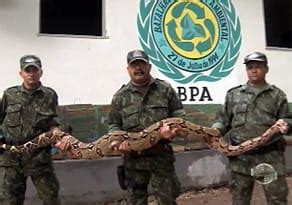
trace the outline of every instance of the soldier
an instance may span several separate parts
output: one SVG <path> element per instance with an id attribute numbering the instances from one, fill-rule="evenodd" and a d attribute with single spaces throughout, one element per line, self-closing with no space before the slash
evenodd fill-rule
<path id="1" fill-rule="evenodd" d="M 289 112 L 287 100 L 285 93 L 277 87 L 266 82 L 265 77 L 269 70 L 267 58 L 265 54 L 259 52 L 255 52 L 248 55 L 244 58 L 248 80 L 246 84 L 231 88 L 227 93 L 225 102 L 218 114 L 215 122 L 212 127 L 218 128 L 228 142 L 233 145 L 238 145 L 244 141 L 260 135 L 268 128 L 275 124 L 280 128 L 280 133 L 263 146 L 253 151 L 234 157 L 230 157 L 230 167 L 231 171 L 230 190 L 232 194 L 233 205 L 249 205 L 251 200 L 255 180 L 251 175 L 251 170 L 261 163 L 266 163 L 271 165 L 277 171 L 277 179 L 269 184 L 263 185 L 267 201 L 269 205 L 286 205 L 288 190 L 285 175 L 284 144 L 284 140 L 282 134 L 286 134 L 292 121 L 286 118 Z"/>
<path id="2" fill-rule="evenodd" d="M 111 109 L 109 113 L 109 132 L 119 130 L 135 132 L 139 132 L 150 125 L 167 117 L 182 117 L 185 113 L 181 102 L 173 88 L 166 82 L 152 77 L 150 73 L 151 67 L 148 56 L 142 50 L 135 50 L 129 52 L 127 56 L 127 70 L 130 77 L 130 82 L 117 91 L 112 100 L 111 105 Z M 150 182 L 159 205 L 172 205 L 176 204 L 176 198 L 180 192 L 180 184 L 176 175 L 174 165 L 175 160 L 172 148 L 169 140 L 163 140 L 155 146 L 139 153 L 132 151 L 126 141 L 119 146 L 119 150 L 124 151 L 124 164 L 125 178 L 127 182 L 126 186 L 130 194 L 131 202 L 134 205 L 146 205 L 148 193 L 147 188 Z M 175 135 L 175 131 L 171 133 L 166 131 L 163 133 Z"/>
<path id="3" fill-rule="evenodd" d="M 32 139 L 41 133 L 58 129 L 59 124 L 57 118 L 56 109 L 58 105 L 58 98 L 56 92 L 51 88 L 43 86 L 40 81 L 43 72 L 40 59 L 34 55 L 25 55 L 20 60 L 20 70 L 19 74 L 23 81 L 22 85 L 11 87 L 4 91 L 3 97 L 0 101 L 0 122 L 3 126 L 3 136 L 4 143 L 12 145 L 20 145 Z M 60 204 L 58 196 L 59 186 L 52 164 L 51 151 L 51 146 L 38 150 L 32 155 L 22 155 L 6 151 L 3 154 L 2 158 L 3 160 L 2 165 L 5 169 L 5 173 L 3 181 L 2 192 L 5 205 L 21 205 L 24 203 L 27 177 L 30 176 L 39 196 L 43 201 L 43 205 L 56 205 Z"/>

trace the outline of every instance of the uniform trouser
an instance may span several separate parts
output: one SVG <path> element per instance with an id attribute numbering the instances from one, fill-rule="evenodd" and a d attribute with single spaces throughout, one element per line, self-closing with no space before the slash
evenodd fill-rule
<path id="1" fill-rule="evenodd" d="M 233 205 L 250 205 L 250 203 L 252 196 L 254 184 L 255 182 L 253 177 L 235 172 L 231 172 L 230 190 L 232 194 Z M 288 189 L 286 178 L 285 176 L 278 176 L 276 180 L 266 185 L 262 185 L 268 205 L 287 205 L 287 201 Z"/>
<path id="2" fill-rule="evenodd" d="M 176 205 L 176 199 L 180 192 L 180 184 L 176 175 L 174 169 L 166 169 L 160 170 L 162 169 L 150 170 L 152 171 L 146 170 L 129 169 L 125 169 L 126 176 L 130 181 L 128 189 L 130 195 L 131 205 L 147 205 L 148 192 L 147 187 L 150 181 L 152 186 L 155 197 L 159 205 Z"/>
<path id="3" fill-rule="evenodd" d="M 25 176 L 22 168 L 18 167 L 5 167 L 4 177 L 3 181 L 2 192 L 4 203 L 4 205 L 23 205 L 24 203 L 26 187 L 27 176 Z M 58 198 L 59 184 L 55 174 L 52 170 L 48 172 L 45 172 L 31 175 L 31 179 L 33 183 L 36 188 L 39 198 L 43 201 L 43 205 L 59 205 L 60 203 Z"/>

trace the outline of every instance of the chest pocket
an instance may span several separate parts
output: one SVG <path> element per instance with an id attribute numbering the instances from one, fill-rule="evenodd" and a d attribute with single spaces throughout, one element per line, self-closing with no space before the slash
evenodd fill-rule
<path id="1" fill-rule="evenodd" d="M 153 121 L 156 122 L 154 121 L 159 121 L 163 119 L 168 117 L 169 116 L 169 112 L 168 105 L 163 103 L 159 103 L 161 104 L 149 105 L 147 106 L 148 110 L 150 113 L 150 115 Z"/>
<path id="2" fill-rule="evenodd" d="M 20 125 L 21 123 L 21 104 L 11 104 L 7 106 L 6 113 L 6 119 L 5 119 L 7 126 L 12 127 L 16 127 Z"/>
<path id="3" fill-rule="evenodd" d="M 258 106 L 257 105 L 257 110 L 255 111 L 254 116 L 258 124 L 259 123 L 261 125 L 265 125 L 270 126 L 275 122 L 277 118 L 277 113 L 275 112 L 279 110 L 279 109 L 276 102 L 271 102 L 267 101 L 260 104 L 262 105 Z"/>
<path id="4" fill-rule="evenodd" d="M 133 106 L 128 106 L 130 107 L 125 108 L 122 110 L 122 114 L 123 130 L 128 130 L 135 127 L 139 126 L 139 110 L 138 108 Z"/>
<path id="5" fill-rule="evenodd" d="M 48 122 L 55 116 L 54 112 L 52 110 L 44 111 L 40 109 L 37 109 L 35 115 L 34 126 L 37 127 L 45 129 L 47 129 L 48 126 L 50 126 Z"/>
<path id="6" fill-rule="evenodd" d="M 246 121 L 248 105 L 246 104 L 238 104 L 234 107 L 233 111 L 233 115 L 232 126 L 234 127 L 238 127 L 244 125 Z"/>

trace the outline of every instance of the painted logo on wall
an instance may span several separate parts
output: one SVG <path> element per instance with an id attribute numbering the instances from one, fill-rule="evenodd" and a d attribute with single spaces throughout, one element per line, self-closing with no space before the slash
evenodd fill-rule
<path id="1" fill-rule="evenodd" d="M 230 74 L 238 57 L 241 44 L 241 37 L 240 24 L 234 8 L 229 0 L 141 0 L 137 19 L 139 38 L 142 48 L 149 56 L 153 64 L 157 66 L 158 70 L 166 76 L 182 84 L 201 81 L 206 81 L 210 82 L 217 81 Z"/>

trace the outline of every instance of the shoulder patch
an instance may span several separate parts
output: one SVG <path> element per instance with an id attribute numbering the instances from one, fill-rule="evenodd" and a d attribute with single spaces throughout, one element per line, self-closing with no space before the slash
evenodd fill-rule
<path id="1" fill-rule="evenodd" d="M 119 90 L 120 90 L 126 86 L 124 83 Z"/>
<path id="2" fill-rule="evenodd" d="M 277 89 L 282 90 L 280 88 L 273 84 L 270 86 L 274 89 Z"/>
<path id="3" fill-rule="evenodd" d="M 167 87 L 171 87 L 171 84 L 167 81 L 156 78 L 157 79 L 155 79 L 157 83 L 158 81 L 158 83 L 163 85 Z"/>
<path id="4" fill-rule="evenodd" d="M 45 93 L 47 95 L 51 96 L 58 97 L 57 93 L 56 92 L 53 88 L 45 86 L 42 85 L 40 89 L 41 89 L 41 91 Z"/>
<path id="5" fill-rule="evenodd" d="M 238 85 L 238 86 L 233 87 L 228 90 L 227 92 L 230 92 L 234 90 L 242 87 L 242 85 Z"/>
<path id="6" fill-rule="evenodd" d="M 124 89 L 126 86 L 126 84 L 123 84 L 115 93 L 114 95 L 116 95 L 124 91 Z"/>
<path id="7" fill-rule="evenodd" d="M 20 86 L 13 86 L 8 88 L 4 91 L 7 92 L 11 92 L 16 91 L 20 89 Z"/>
<path id="8" fill-rule="evenodd" d="M 45 87 L 44 85 L 44 88 L 54 93 L 56 93 L 56 92 L 53 88 L 49 87 Z"/>
<path id="9" fill-rule="evenodd" d="M 280 88 L 275 85 L 271 85 L 272 89 L 278 90 L 279 93 L 283 93 L 281 94 L 286 96 L 286 93 Z"/>

